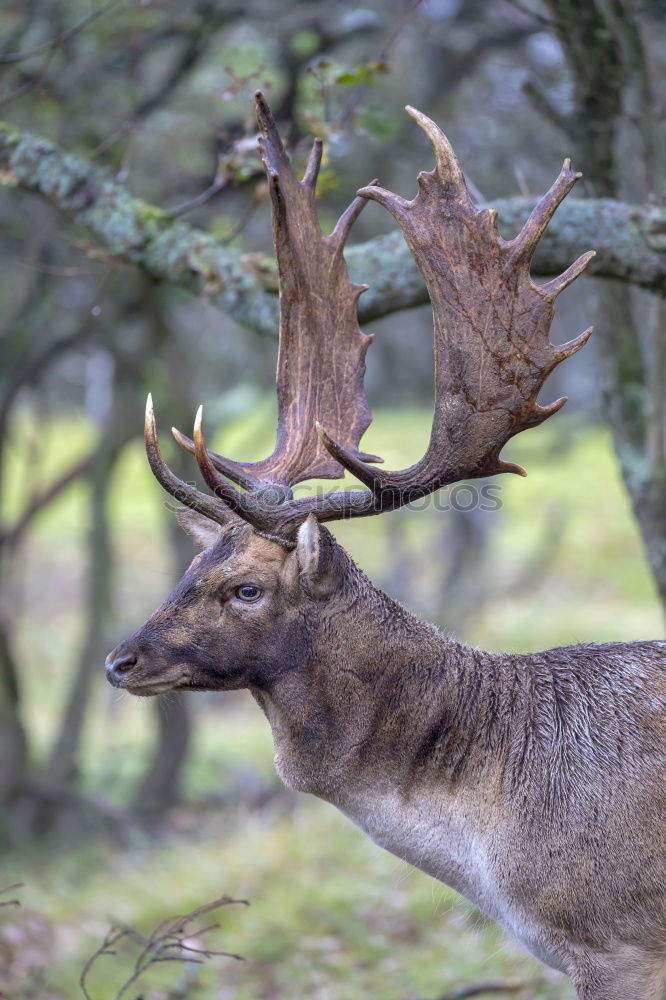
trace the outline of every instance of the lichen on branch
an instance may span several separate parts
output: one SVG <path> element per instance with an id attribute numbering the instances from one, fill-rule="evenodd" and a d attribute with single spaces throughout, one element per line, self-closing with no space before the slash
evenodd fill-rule
<path id="1" fill-rule="evenodd" d="M 134 263 L 153 279 L 174 284 L 198 294 L 206 293 L 239 323 L 266 332 L 277 332 L 277 310 L 274 297 L 267 293 L 253 268 L 245 266 L 240 252 L 224 246 L 212 236 L 172 216 L 166 211 L 134 196 L 105 169 L 89 162 L 85 157 L 65 152 L 57 144 L 0 122 L 0 181 L 6 186 L 17 186 L 41 195 L 72 221 L 90 230 L 104 247 L 107 255 Z"/>
<path id="2" fill-rule="evenodd" d="M 212 236 L 133 195 L 104 168 L 95 165 L 82 156 L 66 152 L 53 142 L 24 131 L 9 123 L 0 123 L 0 185 L 20 187 L 41 195 L 76 224 L 86 227 L 101 243 L 107 255 L 132 262 L 154 280 L 168 282 L 198 294 L 205 294 L 238 323 L 264 333 L 277 334 L 276 274 L 269 259 L 224 246 Z M 567 201 L 557 212 L 542 240 L 531 271 L 537 277 L 560 273 L 583 251 L 593 246 L 598 252 L 588 274 L 616 278 L 666 296 L 666 209 L 653 205 L 633 205 L 606 198 Z M 425 287 L 399 232 L 350 247 L 346 252 L 352 280 L 370 284 L 359 305 L 360 320 L 365 321 L 428 302 Z M 496 200 L 502 234 L 508 237 L 517 231 L 533 207 L 533 200 L 521 196 Z"/>

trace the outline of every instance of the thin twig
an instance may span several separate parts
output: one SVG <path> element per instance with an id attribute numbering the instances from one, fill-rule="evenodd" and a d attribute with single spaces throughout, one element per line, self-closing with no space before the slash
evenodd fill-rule
<path id="1" fill-rule="evenodd" d="M 86 1000 L 94 1000 L 87 988 L 87 977 L 98 958 L 105 955 L 113 956 L 117 954 L 115 950 L 115 946 L 128 932 L 124 930 L 119 930 L 115 927 L 111 927 L 107 933 L 102 943 L 96 951 L 92 954 L 83 967 L 79 980 L 79 985 L 83 993 Z"/>
<path id="2" fill-rule="evenodd" d="M 187 943 L 191 939 L 198 938 L 211 931 L 219 928 L 219 923 L 211 924 L 198 928 L 192 926 L 199 918 L 224 906 L 235 904 L 249 905 L 246 900 L 237 900 L 227 896 L 223 896 L 188 913 L 161 921 L 147 937 L 137 932 L 133 928 L 116 923 L 111 927 L 100 946 L 88 960 L 82 971 L 79 984 L 86 1000 L 95 1000 L 88 991 L 87 980 L 94 965 L 100 957 L 117 955 L 116 946 L 122 940 L 132 940 L 141 947 L 129 976 L 117 992 L 115 1000 L 121 1000 L 146 972 L 155 965 L 170 962 L 179 962 L 187 968 L 204 963 L 204 959 L 216 957 L 227 957 L 242 961 L 242 956 L 210 948 L 200 947 Z"/>
<path id="3" fill-rule="evenodd" d="M 424 0 L 412 0 L 397 22 L 393 30 L 383 46 L 379 57 L 381 61 L 388 61 L 391 51 L 398 39 L 400 35 L 407 25 L 410 19 L 421 5 Z"/>
<path id="4" fill-rule="evenodd" d="M 539 89 L 533 81 L 529 80 L 524 83 L 522 90 L 524 94 L 538 113 L 568 137 L 571 137 L 576 127 L 575 120 L 560 110 L 546 93 Z"/>
<path id="5" fill-rule="evenodd" d="M 519 11 L 521 13 L 531 18 L 544 27 L 552 28 L 555 22 L 552 20 L 530 9 L 519 0 L 507 0 L 508 5 Z"/>
<path id="6" fill-rule="evenodd" d="M 202 193 L 183 202 L 168 210 L 170 215 L 175 218 L 184 214 L 204 204 L 212 198 L 226 186 L 226 179 L 216 179 Z"/>
<path id="7" fill-rule="evenodd" d="M 468 1000 L 468 998 L 491 994 L 502 994 L 517 993 L 540 986 L 543 982 L 543 977 L 520 981 L 514 980 L 500 981 L 472 984 L 454 989 L 438 996 L 435 1000 Z"/>
<path id="8" fill-rule="evenodd" d="M 95 445 L 91 451 L 79 459 L 47 487 L 32 496 L 25 509 L 15 523 L 0 532 L 0 545 L 16 546 L 24 536 L 35 517 L 48 506 L 66 489 L 90 470 L 101 450 L 101 445 Z"/>
<path id="9" fill-rule="evenodd" d="M 220 237 L 220 242 L 227 247 L 234 239 L 240 235 L 247 225 L 261 202 L 261 199 L 255 195 L 249 201 L 240 215 L 235 225 L 224 236 Z"/>
<path id="10" fill-rule="evenodd" d="M 24 883 L 20 882 L 6 887 L 0 890 L 0 895 L 3 895 L 9 892 L 17 890 L 24 887 Z M 16 899 L 12 899 L 8 900 L 0 901 L 0 907 L 6 907 L 11 906 L 20 907 L 20 900 Z"/>
<path id="11" fill-rule="evenodd" d="M 54 38 L 31 49 L 12 53 L 0 54 L 0 64 L 13 64 L 53 50 L 79 33 L 114 7 L 118 5 L 118 0 L 113 0 L 98 10 L 93 12 L 73 27 L 62 32 Z"/>

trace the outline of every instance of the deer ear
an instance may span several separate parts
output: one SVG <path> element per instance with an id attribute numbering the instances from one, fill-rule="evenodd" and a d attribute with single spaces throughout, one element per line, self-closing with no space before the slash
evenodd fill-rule
<path id="1" fill-rule="evenodd" d="M 176 511 L 176 517 L 183 530 L 192 538 L 199 548 L 206 549 L 219 539 L 222 529 L 220 525 L 206 517 L 188 508 L 182 508 Z"/>
<path id="2" fill-rule="evenodd" d="M 296 555 L 300 571 L 301 581 L 306 591 L 313 596 L 322 598 L 330 595 L 338 585 L 341 575 L 341 569 L 338 548 L 331 534 L 320 526 L 314 515 L 310 514 L 300 527 L 297 534 Z"/>

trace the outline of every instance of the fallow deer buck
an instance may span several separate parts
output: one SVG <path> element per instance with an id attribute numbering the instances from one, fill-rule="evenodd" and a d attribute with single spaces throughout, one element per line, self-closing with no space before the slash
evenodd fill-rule
<path id="1" fill-rule="evenodd" d="M 571 646 L 528 655 L 496 654 L 468 647 L 418 619 L 371 584 L 321 522 L 379 514 L 462 479 L 524 470 L 498 457 L 508 439 L 560 410 L 564 397 L 543 408 L 536 400 L 548 373 L 583 346 L 590 330 L 564 346 L 552 347 L 549 334 L 556 296 L 580 274 L 592 255 L 588 252 L 559 277 L 537 286 L 530 277 L 530 258 L 552 214 L 579 177 L 568 162 L 514 240 L 499 237 L 494 210 L 475 210 L 448 140 L 433 122 L 416 110 L 407 109 L 433 145 L 435 170 L 418 175 L 419 194 L 410 202 L 378 186 L 363 187 L 328 237 L 318 227 L 314 194 L 322 146 L 316 139 L 302 182 L 297 180 L 265 102 L 257 95 L 261 153 L 270 185 L 280 286 L 277 447 L 269 458 L 249 465 L 229 460 L 206 449 L 200 409 L 191 440 L 175 430 L 175 436 L 195 457 L 212 496 L 178 480 L 161 458 L 150 397 L 144 426 L 148 461 L 160 484 L 184 505 L 180 520 L 203 549 L 164 604 L 106 659 L 110 683 L 141 696 L 171 690 L 250 690 L 273 728 L 276 768 L 287 786 L 319 796 L 341 809 L 380 845 L 465 895 L 544 962 L 569 974 L 583 1000 L 664 1000 L 666 994 L 666 643 L 658 641 Z M 424 278 L 432 301 L 435 333 L 435 410 L 431 438 L 424 458 L 403 472 L 378 471 L 358 445 L 371 419 L 363 390 L 364 357 L 370 338 L 359 331 L 355 304 L 364 287 L 350 283 L 342 254 L 347 233 L 368 198 L 381 203 L 396 217 Z M 341 478 L 347 469 L 368 489 L 293 499 L 293 484 L 312 478 Z"/>

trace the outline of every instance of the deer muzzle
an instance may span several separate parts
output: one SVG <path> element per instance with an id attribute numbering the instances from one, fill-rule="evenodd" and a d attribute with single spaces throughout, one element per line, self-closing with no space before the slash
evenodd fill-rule
<path id="1" fill-rule="evenodd" d="M 112 686 L 126 690 L 132 694 L 142 696 L 158 695 L 177 686 L 189 678 L 189 672 L 180 668 L 173 677 L 174 670 L 161 668 L 158 672 L 146 662 L 140 651 L 132 646 L 131 641 L 125 641 L 115 648 L 106 658 L 105 665 L 107 679 Z"/>

